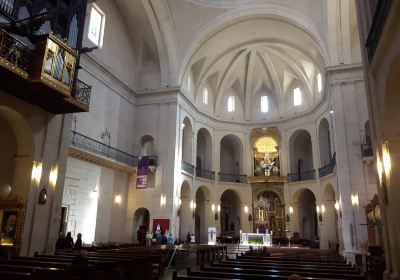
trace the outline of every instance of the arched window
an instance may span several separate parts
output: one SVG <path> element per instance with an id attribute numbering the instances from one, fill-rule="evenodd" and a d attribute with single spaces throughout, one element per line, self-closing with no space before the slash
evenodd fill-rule
<path id="1" fill-rule="evenodd" d="M 203 104 L 208 104 L 208 95 L 209 91 L 208 93 L 208 88 L 206 87 L 204 87 L 203 92 Z"/>
<path id="2" fill-rule="evenodd" d="M 263 113 L 267 113 L 268 111 L 268 96 L 261 96 L 261 112 Z"/>
<path id="3" fill-rule="evenodd" d="M 103 39 L 105 16 L 103 12 L 101 11 L 99 7 L 93 4 L 91 10 L 89 26 L 88 35 L 88 39 L 92 42 L 97 46 L 102 47 Z"/>
<path id="4" fill-rule="evenodd" d="M 227 106 L 228 104 L 227 110 L 228 108 L 228 112 L 234 112 L 235 110 L 235 97 L 233 96 L 229 96 L 228 98 L 228 102 Z"/>
<path id="5" fill-rule="evenodd" d="M 318 93 L 321 93 L 322 91 L 322 78 L 321 73 L 318 73 L 317 76 L 317 85 Z"/>
<path id="6" fill-rule="evenodd" d="M 302 102 L 302 96 L 300 88 L 295 88 L 293 93 L 294 99 L 294 106 L 300 106 Z"/>

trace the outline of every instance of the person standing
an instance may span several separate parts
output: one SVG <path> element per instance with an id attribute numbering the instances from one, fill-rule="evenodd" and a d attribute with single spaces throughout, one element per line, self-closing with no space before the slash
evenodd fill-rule
<path id="1" fill-rule="evenodd" d="M 80 251 L 82 247 L 82 234 L 80 233 L 78 233 L 76 242 L 74 248 L 76 250 Z"/>
<path id="2" fill-rule="evenodd" d="M 74 243 L 73 239 L 71 235 L 71 232 L 68 232 L 66 237 L 65 238 L 65 243 L 64 248 L 68 249 L 72 249 L 74 247 Z"/>
<path id="3" fill-rule="evenodd" d="M 55 253 L 56 253 L 60 250 L 61 250 L 65 248 L 65 236 L 61 231 L 59 235 L 59 236 L 56 242 L 55 249 Z"/>
<path id="4" fill-rule="evenodd" d="M 191 243 L 191 235 L 189 231 L 187 234 L 187 240 L 186 238 L 187 244 L 189 244 Z"/>

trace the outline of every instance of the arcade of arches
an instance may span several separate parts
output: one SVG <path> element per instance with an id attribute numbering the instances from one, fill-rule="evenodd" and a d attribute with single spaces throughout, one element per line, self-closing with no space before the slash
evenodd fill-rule
<path id="1" fill-rule="evenodd" d="M 94 51 L 80 54 L 76 75 L 91 90 L 90 105 L 87 112 L 71 109 L 74 94 L 54 103 L 16 91 L 26 82 L 8 85 L 0 78 L 0 227 L 15 219 L 16 236 L 1 239 L 1 244 L 12 245 L 23 255 L 32 255 L 35 251 L 52 253 L 59 232 L 71 232 L 74 239 L 81 232 L 83 243 L 120 242 L 144 243 L 146 233 L 158 228 L 163 233 L 168 230 L 177 241 L 187 241 L 188 233 L 193 234 L 196 243 L 208 243 L 208 228 L 215 227 L 220 241 L 239 240 L 241 232 L 271 234 L 273 245 L 333 248 L 354 263 L 355 256 L 370 248 L 380 247 L 386 259 L 385 279 L 400 279 L 400 225 L 397 208 L 400 202 L 400 124 L 400 86 L 398 75 L 400 68 L 400 1 L 312 0 L 197 1 L 191 0 L 98 0 L 88 1 L 87 10 L 96 9 L 102 19 L 97 22 L 98 40 L 89 37 L 90 17 L 85 19 L 81 45 Z M 377 31 L 374 16 L 377 2 L 392 3 Z M 67 106 L 60 114 L 51 106 Z M 10 206 L 18 212 L 3 210 Z"/>

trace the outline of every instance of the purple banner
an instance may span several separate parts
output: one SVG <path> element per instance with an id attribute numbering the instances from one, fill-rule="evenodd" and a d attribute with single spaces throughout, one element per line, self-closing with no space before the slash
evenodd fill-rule
<path id="1" fill-rule="evenodd" d="M 149 161 L 149 157 L 147 156 L 140 156 L 138 160 L 137 175 L 137 177 L 136 188 L 139 189 L 147 188 L 148 171 Z"/>

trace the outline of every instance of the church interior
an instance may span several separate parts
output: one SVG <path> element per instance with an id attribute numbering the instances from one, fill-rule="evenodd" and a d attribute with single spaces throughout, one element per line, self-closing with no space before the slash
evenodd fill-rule
<path id="1" fill-rule="evenodd" d="M 400 280 L 400 223 L 397 206 L 400 195 L 400 1 L 389 0 L 0 0 L 0 279 L 187 279 L 286 279 L 375 279 Z M 195 259 L 188 269 L 178 270 L 176 265 L 186 257 Z M 316 270 L 310 273 L 304 267 L 310 261 Z M 252 271 L 245 263 L 254 261 Z M 267 268 L 266 260 L 277 265 Z"/>

